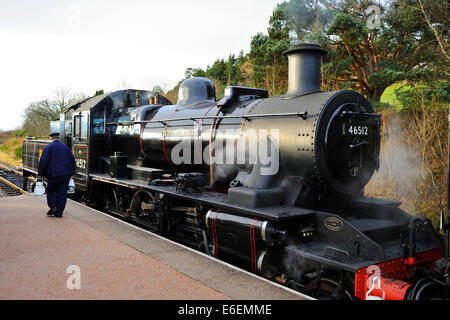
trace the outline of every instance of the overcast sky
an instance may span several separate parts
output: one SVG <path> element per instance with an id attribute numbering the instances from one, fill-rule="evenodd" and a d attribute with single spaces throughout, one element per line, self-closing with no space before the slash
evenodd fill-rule
<path id="1" fill-rule="evenodd" d="M 99 0 L 0 0 L 0 129 L 7 130 L 21 126 L 23 112 L 30 102 L 50 97 L 57 87 L 69 88 L 73 93 L 82 92 L 92 96 L 98 88 L 107 91 L 118 90 L 123 83 L 138 89 L 152 89 L 156 84 L 167 90 L 173 88 L 183 77 L 187 67 L 205 67 L 219 58 L 227 58 L 229 54 L 248 53 L 251 37 L 260 31 L 266 33 L 272 11 L 281 0 L 129 0 L 125 1 Z"/>

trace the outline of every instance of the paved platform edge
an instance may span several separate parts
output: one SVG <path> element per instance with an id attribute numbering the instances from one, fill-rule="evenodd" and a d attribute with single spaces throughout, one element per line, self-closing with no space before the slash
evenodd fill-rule
<path id="1" fill-rule="evenodd" d="M 125 221 L 79 203 L 68 199 L 65 213 L 93 228 L 148 256 L 152 257 L 166 264 L 175 270 L 195 280 L 200 282 L 233 299 L 248 300 L 316 300 L 306 295 L 254 274 L 225 262 L 156 234 L 138 227 Z M 27 192 L 27 196 L 46 202 L 45 196 L 38 197 Z M 219 275 L 212 273 L 208 267 L 221 270 Z M 89 214 L 77 212 L 77 209 L 84 211 L 89 210 Z M 148 242 L 148 236 L 154 239 Z"/>

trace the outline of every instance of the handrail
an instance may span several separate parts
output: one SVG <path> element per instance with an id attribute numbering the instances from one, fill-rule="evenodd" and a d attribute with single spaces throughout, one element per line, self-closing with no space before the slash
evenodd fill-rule
<path id="1" fill-rule="evenodd" d="M 244 119 L 250 121 L 251 118 L 257 118 L 280 117 L 291 117 L 293 116 L 300 117 L 304 120 L 306 120 L 308 114 L 307 111 L 302 112 L 288 113 L 266 114 L 244 115 L 228 116 L 214 116 L 196 117 L 192 117 L 169 119 L 154 120 L 140 121 L 121 121 L 109 122 L 105 125 L 128 125 L 139 124 L 156 123 L 160 123 L 165 125 L 169 122 L 178 121 L 190 121 L 188 120 L 194 121 L 208 119 L 216 120 L 219 119 Z"/>

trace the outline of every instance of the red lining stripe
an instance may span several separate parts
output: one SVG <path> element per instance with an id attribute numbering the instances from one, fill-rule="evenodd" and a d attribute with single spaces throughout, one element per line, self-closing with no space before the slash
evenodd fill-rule
<path id="1" fill-rule="evenodd" d="M 219 213 L 217 210 L 215 213 L 214 219 L 213 217 L 211 221 L 212 223 L 213 238 L 214 244 L 214 256 L 217 257 L 218 257 L 218 239 L 216 227 L 216 219 Z"/>
<path id="2" fill-rule="evenodd" d="M 200 158 L 203 166 L 204 166 L 203 157 L 203 153 L 202 155 L 201 149 L 199 145 L 199 137 L 197 136 L 195 140 L 196 152 L 199 152 L 200 154 Z M 203 123 L 204 118 L 216 105 L 217 107 L 217 103 L 214 103 L 202 116 L 200 121 L 199 122 L 199 131 Z"/>
<path id="3" fill-rule="evenodd" d="M 251 104 L 249 108 L 248 106 L 248 108 L 244 114 L 245 115 L 247 115 L 253 108 L 257 103 L 258 105 L 258 102 L 254 102 L 256 103 Z M 240 123 L 240 124 L 241 129 L 245 120 L 245 118 L 243 118 Z"/>
<path id="4" fill-rule="evenodd" d="M 250 235 L 251 255 L 251 259 L 252 271 L 255 272 L 257 271 L 257 265 L 256 258 L 257 260 L 256 254 L 256 250 L 255 231 L 255 225 L 258 220 L 257 216 L 256 218 L 255 216 L 251 223 L 250 230 Z"/>
<path id="5" fill-rule="evenodd" d="M 252 271 L 254 271 L 253 264 L 253 259 L 254 251 L 252 237 L 253 221 L 253 219 L 250 226 L 250 238 L 251 254 L 251 263 Z"/>
<path id="6" fill-rule="evenodd" d="M 215 257 L 216 247 L 215 232 L 214 223 L 214 219 L 215 218 L 211 217 L 211 226 L 213 238 L 214 250 L 214 255 Z"/>
<path id="7" fill-rule="evenodd" d="M 162 140 L 163 146 L 163 151 L 166 159 L 172 168 L 175 169 L 175 168 L 172 162 L 171 162 L 169 157 L 167 153 L 165 139 L 165 134 L 163 137 L 163 142 Z M 171 120 L 175 114 L 176 113 L 176 109 L 175 108 L 172 114 L 169 119 Z M 166 123 L 165 128 L 165 129 L 167 128 L 169 123 Z"/>
<path id="8" fill-rule="evenodd" d="M 143 148 L 143 136 L 144 130 L 147 124 L 145 123 L 141 125 L 140 139 L 140 143 L 141 153 L 144 158 L 147 158 L 147 156 Z M 150 117 L 154 115 L 158 109 L 156 109 L 152 111 L 145 117 L 144 121 L 148 121 L 150 118 Z"/>

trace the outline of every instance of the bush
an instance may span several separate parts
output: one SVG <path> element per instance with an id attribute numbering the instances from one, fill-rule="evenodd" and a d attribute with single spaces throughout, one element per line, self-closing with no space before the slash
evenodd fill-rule
<path id="1" fill-rule="evenodd" d="M 448 105 L 437 101 L 436 95 L 428 100 L 428 88 L 424 86 L 410 87 L 409 95 L 403 95 L 403 111 L 392 109 L 384 110 L 382 114 L 380 168 L 366 187 L 366 195 L 403 201 L 402 208 L 412 214 L 421 214 L 430 219 L 436 228 L 439 224 L 440 214 L 446 212 L 447 198 L 447 192 L 448 130 Z"/>
<path id="2" fill-rule="evenodd" d="M 23 137 L 25 135 L 26 131 L 27 130 L 23 130 L 17 129 L 19 130 L 15 130 L 13 133 L 13 136 L 18 137 Z"/>
<path id="3" fill-rule="evenodd" d="M 396 108 L 390 104 L 381 102 L 371 102 L 372 106 L 375 112 L 380 113 L 383 111 L 394 109 Z"/>
<path id="4" fill-rule="evenodd" d="M 15 151 L 15 157 L 18 159 L 22 159 L 22 152 L 23 146 L 20 146 L 16 148 Z"/>

